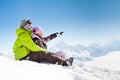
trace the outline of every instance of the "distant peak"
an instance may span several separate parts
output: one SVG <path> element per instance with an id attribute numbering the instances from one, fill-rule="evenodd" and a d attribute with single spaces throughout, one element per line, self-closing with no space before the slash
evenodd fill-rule
<path id="1" fill-rule="evenodd" d="M 59 45 L 68 45 L 63 41 L 61 41 L 59 42 L 54 46 Z"/>

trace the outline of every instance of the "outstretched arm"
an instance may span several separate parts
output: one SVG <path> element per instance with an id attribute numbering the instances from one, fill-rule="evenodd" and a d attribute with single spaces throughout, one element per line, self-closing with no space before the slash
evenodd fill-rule
<path id="1" fill-rule="evenodd" d="M 63 36 L 61 35 L 65 32 L 59 32 L 61 33 L 55 32 L 57 33 L 54 33 L 44 38 L 43 38 L 45 43 L 57 37 Z"/>

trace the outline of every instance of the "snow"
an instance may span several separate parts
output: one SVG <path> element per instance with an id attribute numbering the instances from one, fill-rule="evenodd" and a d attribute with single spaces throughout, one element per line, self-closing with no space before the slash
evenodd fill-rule
<path id="1" fill-rule="evenodd" d="M 95 58 L 91 61 L 85 62 L 88 64 L 94 66 L 100 67 L 104 67 L 108 69 L 108 68 L 112 70 L 112 69 L 115 70 L 119 70 L 120 72 L 120 67 L 119 69 L 120 65 L 120 51 L 116 51 L 112 52 L 108 53 L 109 54 L 101 57 L 97 57 Z"/>
<path id="2" fill-rule="evenodd" d="M 41 80 L 39 79 L 46 80 L 73 80 L 73 77 L 71 77 L 71 70 L 65 69 L 67 68 L 63 69 L 62 66 L 49 64 L 39 64 L 34 62 L 28 61 L 16 61 L 8 59 L 4 57 L 0 57 L 0 80 Z"/>
<path id="3" fill-rule="evenodd" d="M 95 58 L 91 61 L 86 62 L 82 62 L 78 60 L 75 60 L 73 64 L 73 66 L 69 67 L 64 67 L 60 65 L 52 64 L 39 63 L 28 61 L 16 61 L 12 59 L 2 55 L 0 57 L 0 80 L 120 80 L 120 57 L 120 51 L 116 51 L 118 52 L 112 52 L 107 54 L 107 55 L 100 57 Z"/>

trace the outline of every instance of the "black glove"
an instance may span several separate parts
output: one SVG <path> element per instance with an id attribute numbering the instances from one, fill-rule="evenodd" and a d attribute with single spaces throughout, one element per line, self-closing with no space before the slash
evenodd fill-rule
<path id="1" fill-rule="evenodd" d="M 63 31 L 59 33 L 57 33 L 57 37 L 58 35 L 59 37 L 63 35 L 61 34 L 65 33 Z"/>
<path id="2" fill-rule="evenodd" d="M 64 32 L 63 31 L 58 34 L 62 35 Z"/>

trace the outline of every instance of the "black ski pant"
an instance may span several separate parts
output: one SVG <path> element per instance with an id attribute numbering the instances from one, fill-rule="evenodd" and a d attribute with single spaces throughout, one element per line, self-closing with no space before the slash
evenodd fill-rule
<path id="1" fill-rule="evenodd" d="M 67 66 L 66 62 L 56 57 L 50 53 L 49 54 L 41 52 L 32 52 L 30 53 L 26 56 L 19 60 L 27 60 L 34 61 L 40 63 L 44 62 L 49 63 L 56 64 L 57 62 L 59 66 L 60 65 Z"/>

